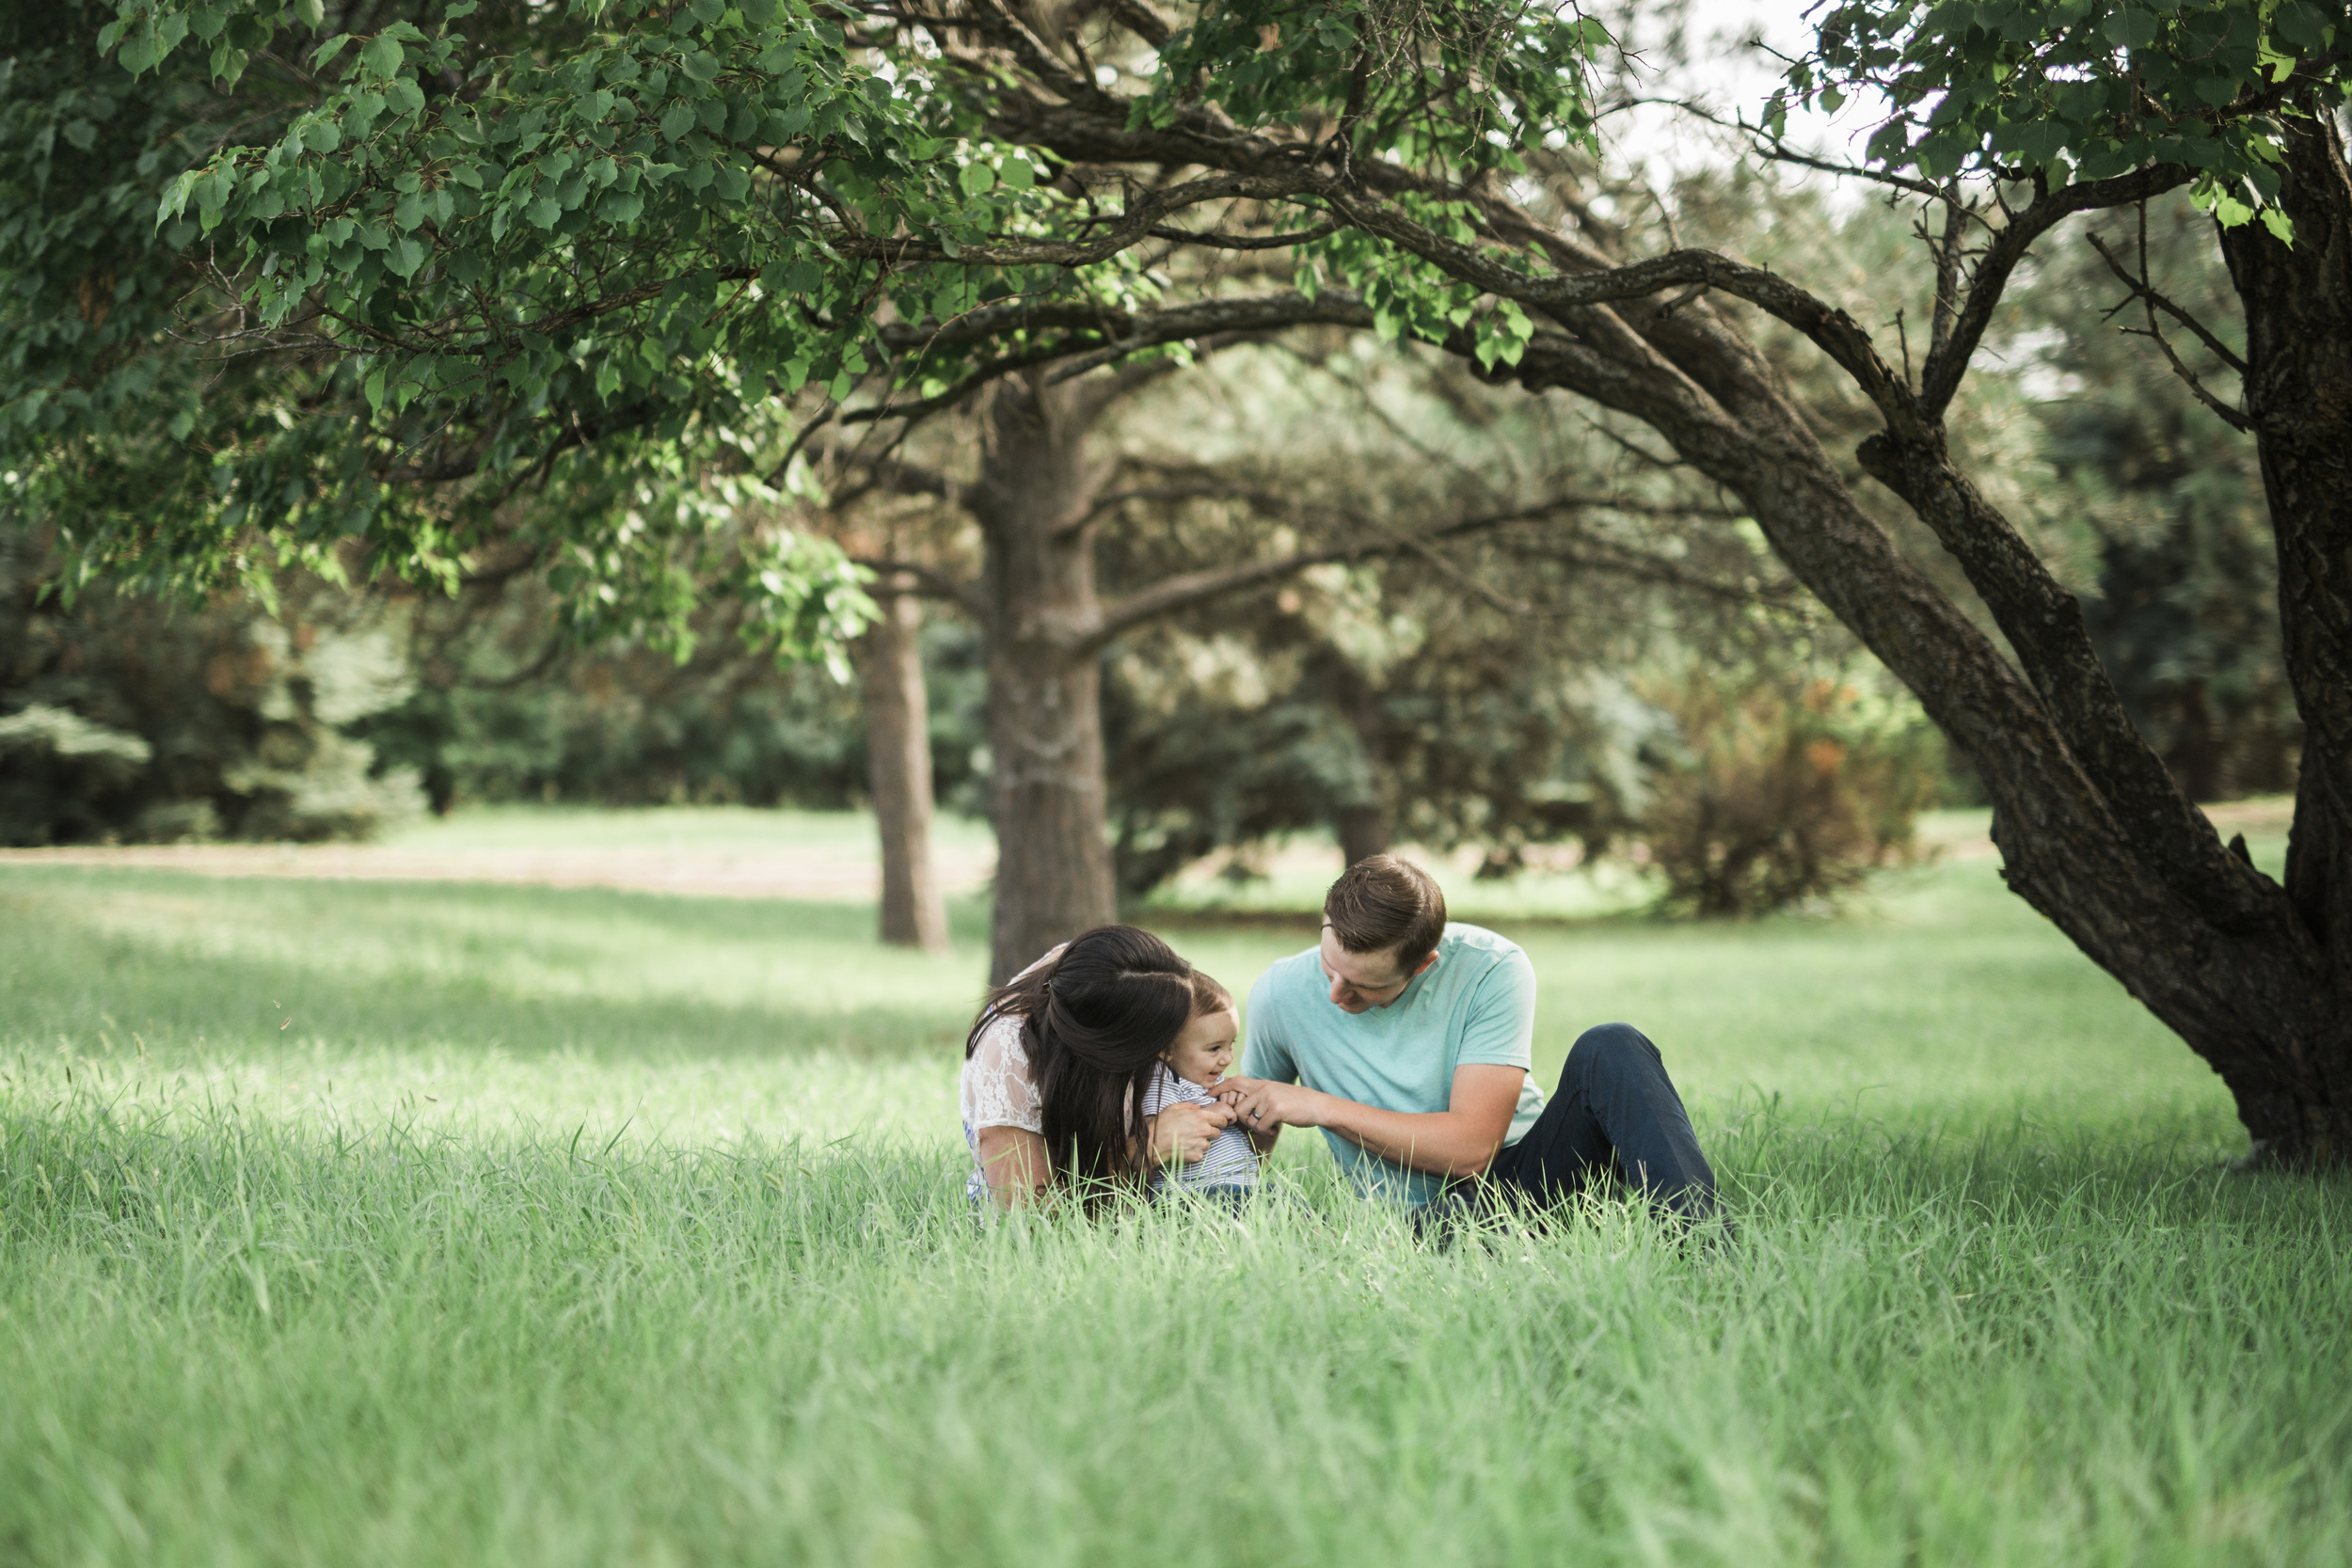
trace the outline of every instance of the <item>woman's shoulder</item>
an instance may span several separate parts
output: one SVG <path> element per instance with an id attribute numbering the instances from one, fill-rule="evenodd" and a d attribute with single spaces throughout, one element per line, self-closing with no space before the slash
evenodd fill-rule
<path id="1" fill-rule="evenodd" d="M 967 1060 L 977 1060 L 984 1056 L 1006 1063 L 1026 1064 L 1025 1020 L 1021 1014 L 1000 1012 L 981 1024 Z"/>

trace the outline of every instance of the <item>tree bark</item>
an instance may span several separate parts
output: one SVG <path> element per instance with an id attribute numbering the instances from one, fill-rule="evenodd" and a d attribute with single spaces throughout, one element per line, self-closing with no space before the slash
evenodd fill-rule
<path id="1" fill-rule="evenodd" d="M 949 945 L 946 911 L 931 847 L 934 805 L 927 695 L 917 640 L 920 626 L 920 603 L 904 582 L 882 583 L 881 615 L 853 644 L 850 652 L 860 678 L 866 731 L 870 787 L 877 821 L 882 859 L 881 941 L 937 953 Z"/>
<path id="2" fill-rule="evenodd" d="M 1000 381 L 983 395 L 980 474 L 965 499 L 986 544 L 981 585 L 992 756 L 992 811 L 998 846 L 990 975 L 1000 983 L 1060 942 L 1117 917 L 1100 711 L 1100 657 L 1093 639 L 1103 618 L 1095 582 L 1091 509 L 1110 468 L 1089 461 L 1086 437 L 1122 387 L 1104 375 L 1055 387 L 1036 373 Z"/>
<path id="3" fill-rule="evenodd" d="M 2286 874 L 2285 895 L 2323 955 L 2306 1007 L 2318 1023 L 2309 1049 L 2281 1070 L 2253 1077 L 2240 1098 L 2255 1102 L 2249 1123 L 2268 1154 L 2333 1164 L 2352 1160 L 2352 183 L 2341 123 L 2324 108 L 2304 119 L 2280 118 L 2286 153 L 2280 205 L 2294 223 L 2295 243 L 2283 245 L 2259 223 L 2221 231 L 2222 248 L 2244 309 L 2247 335 L 2245 390 L 2279 552 L 2279 591 L 2285 663 L 2306 735 Z"/>

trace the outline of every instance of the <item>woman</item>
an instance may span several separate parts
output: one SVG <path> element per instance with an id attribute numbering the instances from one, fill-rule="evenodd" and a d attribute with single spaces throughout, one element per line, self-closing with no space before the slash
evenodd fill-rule
<path id="1" fill-rule="evenodd" d="M 963 1124 L 974 1163 L 966 1192 L 1004 1210 L 1040 1200 L 1052 1188 L 1074 1188 L 1090 1204 L 1120 1184 L 1142 1184 L 1163 1162 L 1200 1160 L 1216 1132 L 1233 1119 L 1232 1108 L 1175 1103 L 1136 1127 L 1134 1111 L 1163 1057 L 1195 1019 L 1193 968 L 1159 939 L 1136 927 L 1113 926 L 1091 929 L 1054 951 L 988 996 L 969 1035 L 960 1094 Z"/>

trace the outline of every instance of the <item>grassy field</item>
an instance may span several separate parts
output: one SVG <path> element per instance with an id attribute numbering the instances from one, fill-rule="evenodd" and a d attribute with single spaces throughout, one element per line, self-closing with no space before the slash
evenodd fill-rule
<path id="1" fill-rule="evenodd" d="M 936 958 L 883 952 L 859 908 L 438 884 L 267 881 L 15 864 L 0 878 L 0 1563 L 2339 1563 L 2352 1559 L 2351 1184 L 2225 1174 L 2244 1139 L 2213 1076 L 1972 860 L 1892 875 L 1843 917 L 1710 929 L 1625 920 L 1519 927 L 1543 982 L 1539 1071 L 1588 1023 L 1631 1018 L 1663 1046 L 1740 1217 L 1736 1249 L 1686 1255 L 1621 1210 L 1438 1253 L 1336 1190 L 1319 1147 L 1287 1140 L 1279 1178 L 1297 1196 L 1238 1224 L 1190 1212 L 979 1228 L 960 1200 L 954 1065 L 980 967 L 980 911 L 957 910 L 958 951 Z M 1238 989 L 1311 931 L 1169 915 L 1169 939 Z M 669 817 L 580 824 L 602 842 L 726 829 Z M 487 845 L 568 832 L 525 815 L 457 825 Z"/>

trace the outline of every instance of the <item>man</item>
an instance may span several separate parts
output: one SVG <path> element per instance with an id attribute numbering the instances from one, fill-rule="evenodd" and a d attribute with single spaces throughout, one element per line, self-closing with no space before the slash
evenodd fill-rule
<path id="1" fill-rule="evenodd" d="M 1715 1180 L 1655 1046 L 1627 1023 L 1588 1029 L 1574 1044 L 1549 1103 L 1530 1077 L 1536 986 L 1531 964 L 1517 944 L 1477 927 L 1447 923 L 1443 893 L 1423 870 L 1382 854 L 1353 864 L 1328 891 L 1319 947 L 1275 963 L 1249 992 L 1244 1076 L 1225 1080 L 1226 1098 L 1264 1150 L 1286 1126 L 1319 1128 L 1359 1187 L 1424 1206 L 1452 1184 L 1484 1177 L 1497 1195 L 1549 1203 L 1613 1173 L 1689 1220 L 1713 1213 Z"/>

